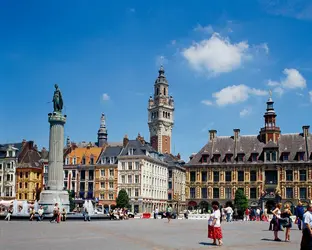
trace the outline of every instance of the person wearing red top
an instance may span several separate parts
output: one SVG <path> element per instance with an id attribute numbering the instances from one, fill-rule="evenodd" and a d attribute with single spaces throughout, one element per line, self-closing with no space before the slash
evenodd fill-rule
<path id="1" fill-rule="evenodd" d="M 248 208 L 246 208 L 244 215 L 244 221 L 249 221 L 249 216 L 250 212 Z"/>

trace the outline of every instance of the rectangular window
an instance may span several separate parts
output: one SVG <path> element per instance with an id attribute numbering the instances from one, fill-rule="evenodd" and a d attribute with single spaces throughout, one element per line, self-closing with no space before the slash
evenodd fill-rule
<path id="1" fill-rule="evenodd" d="M 243 182 L 244 180 L 244 171 L 238 171 L 238 180 L 239 182 Z"/>
<path id="2" fill-rule="evenodd" d="M 274 163 L 277 159 L 277 153 L 276 152 L 272 152 L 272 161 L 274 161 Z"/>
<path id="3" fill-rule="evenodd" d="M 139 175 L 135 175 L 135 183 L 139 183 Z"/>
<path id="4" fill-rule="evenodd" d="M 168 189 L 172 189 L 172 182 L 170 180 L 168 183 Z"/>
<path id="5" fill-rule="evenodd" d="M 100 200 L 104 200 L 104 194 L 100 194 Z"/>
<path id="6" fill-rule="evenodd" d="M 135 169 L 138 170 L 139 170 L 139 162 L 135 162 Z"/>
<path id="7" fill-rule="evenodd" d="M 121 164 L 122 166 L 122 170 L 125 170 L 125 162 L 122 162 Z"/>
<path id="8" fill-rule="evenodd" d="M 132 170 L 132 162 L 128 162 L 128 170 Z"/>
<path id="9" fill-rule="evenodd" d="M 253 162 L 257 162 L 257 154 L 256 153 L 252 153 L 251 156 L 252 163 Z"/>
<path id="10" fill-rule="evenodd" d="M 306 199 L 307 197 L 307 189 L 305 188 L 301 188 L 299 189 L 300 195 L 300 199 Z"/>
<path id="11" fill-rule="evenodd" d="M 110 169 L 109 172 L 109 174 L 112 178 L 114 175 L 114 169 Z"/>
<path id="12" fill-rule="evenodd" d="M 232 155 L 228 154 L 226 154 L 226 162 L 231 162 Z"/>
<path id="13" fill-rule="evenodd" d="M 196 180 L 196 172 L 195 171 L 191 171 L 190 174 L 190 180 L 191 182 L 195 182 Z"/>
<path id="14" fill-rule="evenodd" d="M 105 176 L 105 170 L 103 169 L 101 169 L 101 175 L 102 177 Z"/>
<path id="15" fill-rule="evenodd" d="M 306 170 L 301 170 L 299 171 L 300 175 L 300 181 L 306 181 Z"/>
<path id="16" fill-rule="evenodd" d="M 125 176 L 123 174 L 121 177 L 121 181 L 124 185 L 125 181 Z"/>
<path id="17" fill-rule="evenodd" d="M 220 155 L 214 155 L 212 161 L 213 162 L 214 162 L 218 163 L 220 159 Z"/>
<path id="18" fill-rule="evenodd" d="M 195 199 L 195 189 L 196 188 L 192 187 L 190 189 L 190 199 Z"/>
<path id="19" fill-rule="evenodd" d="M 129 198 L 130 197 L 132 196 L 132 192 L 131 188 L 128 188 L 127 190 Z"/>
<path id="20" fill-rule="evenodd" d="M 214 171 L 213 174 L 213 181 L 215 182 L 219 182 L 219 172 L 218 171 Z"/>
<path id="21" fill-rule="evenodd" d="M 103 182 L 101 182 L 101 189 L 105 189 L 105 183 Z"/>
<path id="22" fill-rule="evenodd" d="M 72 170 L 72 178 L 76 178 L 76 170 Z"/>
<path id="23" fill-rule="evenodd" d="M 22 183 L 20 181 L 19 186 L 20 190 L 22 187 Z"/>
<path id="24" fill-rule="evenodd" d="M 172 194 L 170 193 L 168 193 L 168 200 L 172 200 Z"/>
<path id="25" fill-rule="evenodd" d="M 168 178 L 172 178 L 172 170 L 169 170 L 168 173 Z"/>
<path id="26" fill-rule="evenodd" d="M 109 182 L 109 188 L 112 189 L 114 188 L 114 183 L 113 182 Z"/>
<path id="27" fill-rule="evenodd" d="M 250 188 L 250 199 L 257 199 L 257 189 L 255 188 Z"/>
<path id="28" fill-rule="evenodd" d="M 28 198 L 28 197 L 27 193 L 24 194 L 25 200 L 29 199 Z"/>
<path id="29" fill-rule="evenodd" d="M 0 170 L 2 170 L 2 162 L 0 165 Z"/>
<path id="30" fill-rule="evenodd" d="M 286 198 L 289 199 L 293 199 L 293 188 L 289 187 L 287 187 L 286 190 Z"/>
<path id="31" fill-rule="evenodd" d="M 219 188 L 213 188 L 213 198 L 217 198 L 218 200 L 219 196 Z"/>
<path id="32" fill-rule="evenodd" d="M 19 197 L 19 199 L 22 199 L 22 194 L 20 192 Z"/>
<path id="33" fill-rule="evenodd" d="M 65 179 L 69 178 L 68 177 L 68 170 L 66 170 L 64 171 Z"/>
<path id="34" fill-rule="evenodd" d="M 29 174 L 27 171 L 25 174 L 25 178 L 28 178 Z"/>
<path id="35" fill-rule="evenodd" d="M 231 192 L 231 188 L 225 188 L 225 199 L 231 199 L 232 198 L 231 195 L 232 197 Z"/>
<path id="36" fill-rule="evenodd" d="M 81 180 L 85 180 L 85 170 L 81 170 L 80 177 Z"/>
<path id="37" fill-rule="evenodd" d="M 289 154 L 287 153 L 283 153 L 283 161 L 288 161 Z"/>
<path id="38" fill-rule="evenodd" d="M 137 187 L 135 190 L 135 197 L 138 197 L 139 195 L 139 189 Z"/>
<path id="39" fill-rule="evenodd" d="M 238 154 L 237 157 L 237 161 L 239 162 L 243 162 L 244 158 L 244 154 Z"/>
<path id="40" fill-rule="evenodd" d="M 202 173 L 201 171 L 202 178 L 202 182 L 207 182 L 207 171 L 203 171 Z"/>
<path id="41" fill-rule="evenodd" d="M 202 199 L 207 199 L 207 188 L 202 188 L 201 191 L 202 196 L 201 194 L 202 198 L 201 196 Z"/>
<path id="42" fill-rule="evenodd" d="M 23 177 L 23 173 L 21 171 L 19 176 L 20 176 L 21 179 Z"/>
<path id="43" fill-rule="evenodd" d="M 293 181 L 293 171 L 291 170 L 286 170 L 286 181 Z"/>
<path id="44" fill-rule="evenodd" d="M 29 188 L 28 187 L 28 183 L 26 181 L 25 185 L 25 189 Z"/>
<path id="45" fill-rule="evenodd" d="M 232 175 L 231 177 L 232 172 L 230 171 L 226 171 L 225 174 L 225 181 L 227 182 L 231 182 L 232 180 L 231 179 Z"/>
<path id="46" fill-rule="evenodd" d="M 250 171 L 250 181 L 253 181 L 251 182 L 257 181 L 257 175 L 255 170 L 251 170 L 253 171 Z"/>
<path id="47" fill-rule="evenodd" d="M 128 184 L 132 184 L 132 175 L 128 175 Z"/>
<path id="48" fill-rule="evenodd" d="M 266 161 L 271 161 L 271 156 L 270 152 L 266 152 Z"/>
<path id="49" fill-rule="evenodd" d="M 94 170 L 89 170 L 89 180 L 92 180 L 90 181 L 94 180 Z"/>
<path id="50" fill-rule="evenodd" d="M 298 156 L 298 160 L 301 161 L 305 160 L 304 159 L 304 152 L 299 152 Z"/>
<path id="51" fill-rule="evenodd" d="M 113 200 L 114 199 L 113 194 L 109 194 L 109 200 Z"/>

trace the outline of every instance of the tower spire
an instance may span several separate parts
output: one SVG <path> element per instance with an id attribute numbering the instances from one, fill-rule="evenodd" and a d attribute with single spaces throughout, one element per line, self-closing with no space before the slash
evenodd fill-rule
<path id="1" fill-rule="evenodd" d="M 102 113 L 100 123 L 100 127 L 98 131 L 98 146 L 101 147 L 105 144 L 107 143 L 107 134 L 108 136 L 107 132 L 106 123 L 105 115 L 106 114 Z"/>
<path id="2" fill-rule="evenodd" d="M 150 133 L 150 142 L 153 148 L 157 151 L 161 153 L 171 153 L 171 138 L 172 130 L 174 123 L 173 115 L 174 113 L 174 101 L 172 96 L 169 96 L 169 85 L 165 75 L 165 71 L 163 65 L 161 65 L 158 71 L 158 76 L 155 81 L 154 86 L 154 96 L 149 98 L 148 103 L 148 122 Z"/>

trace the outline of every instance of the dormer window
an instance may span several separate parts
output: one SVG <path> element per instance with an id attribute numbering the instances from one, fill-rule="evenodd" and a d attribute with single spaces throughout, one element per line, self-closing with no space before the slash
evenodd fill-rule
<path id="1" fill-rule="evenodd" d="M 226 154 L 225 159 L 226 162 L 231 162 L 232 158 L 232 154 Z"/>
<path id="2" fill-rule="evenodd" d="M 203 163 L 207 163 L 208 161 L 208 159 L 209 155 L 202 155 L 201 162 Z"/>
<path id="3" fill-rule="evenodd" d="M 77 161 L 77 158 L 75 157 L 73 157 L 72 162 L 73 165 L 76 165 Z"/>
<path id="4" fill-rule="evenodd" d="M 299 152 L 298 155 L 298 161 L 304 161 L 304 152 Z"/>
<path id="5" fill-rule="evenodd" d="M 128 151 L 128 155 L 133 155 L 134 149 L 133 148 L 129 148 Z"/>
<path id="6" fill-rule="evenodd" d="M 256 153 L 252 153 L 251 156 L 251 161 L 253 162 L 257 162 L 258 154 Z"/>
<path id="7" fill-rule="evenodd" d="M 283 162 L 284 161 L 288 161 L 289 159 L 289 152 L 283 152 L 282 157 Z"/>
<path id="8" fill-rule="evenodd" d="M 86 158 L 84 156 L 82 159 L 82 165 L 85 165 L 86 163 Z"/>
<path id="9" fill-rule="evenodd" d="M 237 156 L 237 161 L 239 162 L 243 162 L 244 160 L 244 153 L 239 153 Z"/>
<path id="10" fill-rule="evenodd" d="M 265 160 L 269 162 L 276 162 L 277 158 L 277 152 L 275 151 L 267 151 L 265 154 L 266 159 Z"/>
<path id="11" fill-rule="evenodd" d="M 213 159 L 212 157 L 212 162 L 216 163 L 220 161 L 220 154 L 214 154 Z"/>
<path id="12" fill-rule="evenodd" d="M 67 156 L 65 159 L 65 165 L 69 165 L 69 158 Z"/>

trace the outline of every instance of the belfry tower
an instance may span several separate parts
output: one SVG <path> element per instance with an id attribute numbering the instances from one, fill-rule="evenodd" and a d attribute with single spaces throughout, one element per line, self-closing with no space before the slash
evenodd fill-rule
<path id="1" fill-rule="evenodd" d="M 273 102 L 271 95 L 271 90 L 270 92 L 270 96 L 267 102 L 267 107 L 266 111 L 264 115 L 265 126 L 260 130 L 260 137 L 262 142 L 267 143 L 270 141 L 277 143 L 279 137 L 281 132 L 280 127 L 276 126 L 276 115 L 273 104 L 274 104 L 274 100 Z"/>
<path id="2" fill-rule="evenodd" d="M 171 146 L 172 130 L 174 123 L 174 101 L 172 96 L 169 96 L 169 85 L 164 73 L 165 73 L 163 66 L 161 66 L 159 70 L 159 74 L 155 82 L 154 87 L 154 97 L 150 96 L 148 103 L 148 122 L 150 134 L 150 143 L 154 149 L 161 153 L 171 153 Z"/>

